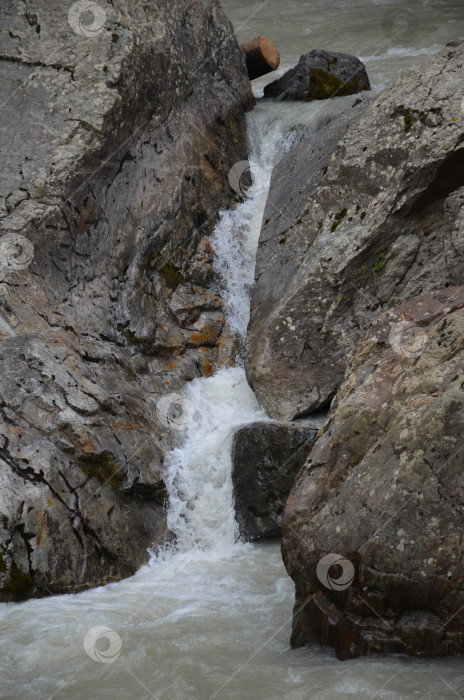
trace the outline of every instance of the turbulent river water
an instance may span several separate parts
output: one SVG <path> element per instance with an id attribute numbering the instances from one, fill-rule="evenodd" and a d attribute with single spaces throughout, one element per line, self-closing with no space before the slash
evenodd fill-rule
<path id="1" fill-rule="evenodd" d="M 237 542 L 231 484 L 230 437 L 235 426 L 266 417 L 247 385 L 240 361 L 236 367 L 223 369 L 210 379 L 196 380 L 184 390 L 189 419 L 182 427 L 182 446 L 167 456 L 166 478 L 170 494 L 169 526 L 177 534 L 177 549 L 154 556 L 133 578 L 82 594 L 30 601 L 19 605 L 0 604 L 0 697 L 12 699 L 37 698 L 108 698 L 206 699 L 217 698 L 315 700 L 343 698 L 464 698 L 464 662 L 460 660 L 409 660 L 379 657 L 339 663 L 330 651 L 313 648 L 290 651 L 289 642 L 294 588 L 282 565 L 278 543 L 253 545 Z M 464 6 L 461 1 L 428 0 L 398 3 L 373 0 L 274 0 L 252 3 L 241 0 L 224 0 L 223 4 L 242 41 L 262 33 L 274 39 L 283 59 L 278 74 L 295 64 L 302 53 L 316 47 L 358 54 L 365 62 L 375 91 L 383 89 L 401 70 L 416 68 L 447 41 L 464 35 Z M 214 235 L 217 269 L 223 279 L 230 326 L 242 338 L 246 330 L 255 253 L 270 175 L 280 156 L 302 135 L 311 132 L 332 115 L 351 106 L 355 98 L 337 98 L 327 103 L 281 104 L 260 100 L 248 119 L 251 159 L 257 164 L 258 184 L 236 210 L 224 213 Z M 257 98 L 271 76 L 254 82 Z"/>

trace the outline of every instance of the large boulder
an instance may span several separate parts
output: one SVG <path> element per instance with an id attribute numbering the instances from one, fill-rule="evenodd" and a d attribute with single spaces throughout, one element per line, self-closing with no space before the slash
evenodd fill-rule
<path id="1" fill-rule="evenodd" d="M 443 656 L 464 654 L 464 543 L 462 535 L 464 527 L 464 287 L 452 287 L 411 300 L 379 316 L 355 356 L 320 436 L 299 476 L 284 511 L 282 548 L 285 566 L 297 585 L 292 640 L 294 647 L 313 642 L 333 646 L 341 660 L 375 652 L 430 656 Z"/>
<path id="2" fill-rule="evenodd" d="M 283 509 L 298 472 L 307 459 L 319 428 L 315 421 L 290 423 L 273 421 L 253 423 L 238 429 L 233 437 L 232 462 L 233 466 L 232 475 L 236 516 L 241 537 L 249 541 L 280 537 Z"/>
<path id="3" fill-rule="evenodd" d="M 340 383 L 351 356 L 373 320 L 384 310 L 407 299 L 452 284 L 459 284 L 464 274 L 464 231 L 462 208 L 464 193 L 464 153 L 461 100 L 464 93 L 464 43 L 454 42 L 416 72 L 402 74 L 393 85 L 376 98 L 356 107 L 290 151 L 274 171 L 259 243 L 247 343 L 246 366 L 248 379 L 269 416 L 286 420 L 309 413 L 331 401 Z"/>
<path id="4" fill-rule="evenodd" d="M 14 600 L 47 593 L 73 591 L 130 575 L 148 558 L 147 547 L 165 540 L 163 458 L 180 436 L 182 397 L 175 393 L 192 377 L 210 374 L 224 344 L 222 302 L 212 268 L 213 252 L 208 240 L 219 211 L 231 198 L 227 175 L 231 165 L 247 156 L 244 110 L 253 104 L 243 56 L 230 24 L 215 0 L 192 4 L 189 0 L 110 3 L 75 3 L 5 0 L 1 8 L 0 86 L 2 95 L 0 226 L 0 599 Z"/>
<path id="5" fill-rule="evenodd" d="M 307 101 L 327 99 L 331 97 L 352 95 L 370 89 L 370 82 L 364 65 L 357 57 L 343 53 L 338 53 L 315 49 L 301 56 L 297 65 L 278 79 L 264 87 L 264 97 L 270 97 L 282 100 L 302 100 Z"/>

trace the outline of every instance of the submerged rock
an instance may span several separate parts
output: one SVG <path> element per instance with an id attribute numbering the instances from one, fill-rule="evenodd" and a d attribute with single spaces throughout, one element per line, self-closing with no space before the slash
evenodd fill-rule
<path id="1" fill-rule="evenodd" d="M 294 424 L 274 422 L 254 423 L 241 428 L 235 433 L 233 446 L 232 461 L 233 465 L 232 478 L 234 489 L 236 516 L 242 538 L 252 540 L 280 537 L 281 531 L 282 512 L 298 471 L 306 460 L 319 428 L 314 421 Z"/>
<path id="2" fill-rule="evenodd" d="M 227 174 L 232 165 L 247 156 L 244 112 L 253 102 L 242 51 L 217 1 L 209 0 L 198 5 L 182 0 L 168 4 L 155 1 L 96 5 L 80 14 L 82 4 L 30 1 L 25 9 L 20 2 L 6 0 L 1 8 L 0 71 L 2 102 L 0 215 L 0 599 L 13 600 L 55 592 L 69 592 L 130 576 L 148 557 L 147 548 L 165 539 L 163 457 L 181 435 L 178 389 L 190 378 L 210 373 L 221 352 L 222 306 L 211 265 L 213 254 L 208 238 L 220 210 L 230 196 Z"/>
<path id="3" fill-rule="evenodd" d="M 415 72 L 403 74 L 378 97 L 360 105 L 292 149 L 274 170 L 259 243 L 247 341 L 246 368 L 248 380 L 269 416 L 287 420 L 303 415 L 329 403 L 341 382 L 349 360 L 371 323 L 382 311 L 415 296 L 452 284 L 459 284 L 464 275 L 464 154 L 461 99 L 464 92 L 464 43 L 449 46 Z"/>
<path id="4" fill-rule="evenodd" d="M 364 65 L 357 57 L 343 53 L 338 53 L 315 49 L 301 56 L 297 65 L 288 71 L 280 78 L 265 86 L 264 91 L 264 97 L 272 97 L 281 100 L 302 100 L 307 101 L 328 99 L 329 97 L 350 95 L 370 89 L 370 82 Z"/>
<path id="5" fill-rule="evenodd" d="M 352 362 L 321 434 L 299 476 L 284 511 L 282 551 L 286 568 L 297 586 L 292 638 L 294 647 L 313 642 L 333 646 L 341 660 L 375 652 L 430 656 L 450 656 L 464 653 L 464 544 L 462 536 L 464 521 L 464 287 L 449 288 L 411 300 L 381 315 L 372 326 Z M 330 554 L 339 555 L 339 564 L 329 568 L 320 560 Z"/>

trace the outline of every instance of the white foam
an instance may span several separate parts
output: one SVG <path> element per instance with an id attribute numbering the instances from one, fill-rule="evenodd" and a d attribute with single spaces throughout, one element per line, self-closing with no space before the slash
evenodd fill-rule
<path id="1" fill-rule="evenodd" d="M 243 424 L 266 419 L 266 415 L 247 383 L 244 370 L 238 367 L 223 369 L 211 378 L 195 380 L 188 385 L 185 394 L 194 409 L 194 418 L 187 427 L 183 446 L 172 451 L 166 458 L 166 483 L 169 494 L 168 528 L 177 535 L 177 547 L 184 552 L 195 548 L 224 551 L 235 545 L 238 535 L 234 512 L 231 471 L 231 443 L 233 430 Z"/>

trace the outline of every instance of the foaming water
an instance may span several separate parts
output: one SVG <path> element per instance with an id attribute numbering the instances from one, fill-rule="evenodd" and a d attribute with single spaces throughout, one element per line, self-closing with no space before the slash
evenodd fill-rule
<path id="1" fill-rule="evenodd" d="M 187 552 L 195 548 L 224 552 L 234 546 L 238 536 L 233 504 L 231 472 L 231 437 L 233 429 L 242 424 L 265 419 L 266 415 L 247 383 L 243 368 L 238 367 L 223 369 L 211 378 L 193 380 L 186 389 L 185 396 L 194 408 L 193 418 L 187 428 L 183 446 L 171 452 L 166 459 L 167 474 L 165 479 L 169 494 L 168 528 L 177 535 L 177 545 L 180 551 Z"/>
<path id="2" fill-rule="evenodd" d="M 144 567 L 131 579 L 73 596 L 64 596 L 1 607 L 0 674 L 0 697 L 15 700 L 27 698 L 142 700 L 153 698 L 160 700 L 282 700 L 335 700 L 350 698 L 393 700 L 404 698 L 453 700 L 464 686 L 464 668 L 458 659 L 433 662 L 382 658 L 360 659 L 340 664 L 329 651 L 312 648 L 290 651 L 288 642 L 291 626 L 293 586 L 282 565 L 278 544 L 238 545 L 223 551 L 195 549 L 189 552 L 169 553 Z M 83 641 L 86 631 L 98 625 L 112 628 L 121 638 L 121 653 L 113 663 L 103 664 L 93 660 L 84 652 Z"/>
<path id="3" fill-rule="evenodd" d="M 166 457 L 166 481 L 170 495 L 168 525 L 176 535 L 176 544 L 155 556 L 133 578 L 80 594 L 29 601 L 20 605 L 0 604 L 0 698 L 66 698 L 73 700 L 87 698 L 185 700 L 222 698 L 242 700 L 308 700 L 428 698 L 449 700 L 464 695 L 464 665 L 461 659 L 428 661 L 375 658 L 339 663 L 329 651 L 312 648 L 289 650 L 294 588 L 283 567 L 278 543 L 246 544 L 239 542 L 233 508 L 230 452 L 233 432 L 239 425 L 267 418 L 247 384 L 240 358 L 236 367 L 223 369 L 210 379 L 197 379 L 185 388 L 185 398 L 192 406 L 181 446 Z M 356 4 L 338 0 L 271 0 L 251 6 L 241 0 L 222 0 L 242 39 L 264 33 L 275 40 L 282 55 L 281 72 L 295 64 L 301 53 L 312 48 L 343 50 L 365 57 L 374 90 L 382 89 L 401 69 L 417 67 L 426 55 L 448 40 L 464 34 L 464 8 L 459 2 L 408 2 L 406 29 L 400 26 L 400 34 L 411 38 L 395 42 L 386 36 L 385 13 L 405 7 L 387 0 L 357 0 Z M 254 111 L 247 116 L 251 151 L 250 157 L 265 177 L 234 210 L 223 213 L 213 239 L 217 270 L 222 278 L 228 322 L 240 342 L 245 338 L 256 248 L 272 168 L 286 150 L 340 111 L 352 108 L 353 96 L 319 103 L 280 103 L 260 99 Z M 84 648 L 85 633 L 98 626 L 111 629 L 121 642 L 111 663 L 99 663 Z M 272 76 L 254 82 L 257 97 Z"/>

